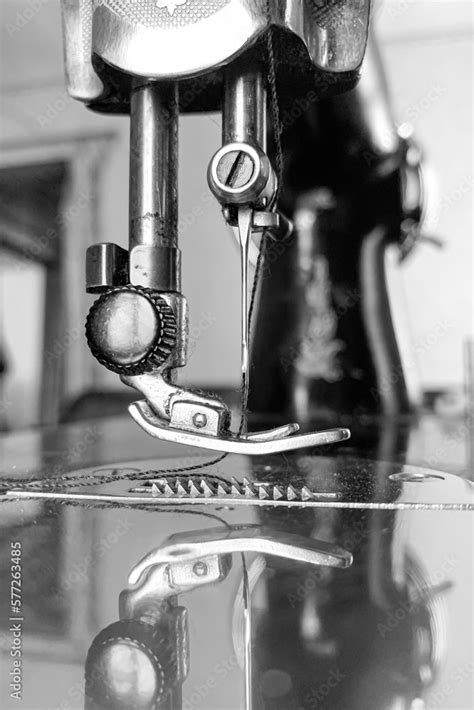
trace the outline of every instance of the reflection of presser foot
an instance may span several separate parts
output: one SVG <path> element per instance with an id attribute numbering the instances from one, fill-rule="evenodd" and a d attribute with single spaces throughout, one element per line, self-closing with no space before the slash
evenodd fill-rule
<path id="1" fill-rule="evenodd" d="M 144 590 L 148 589 L 162 598 L 213 582 L 220 581 L 226 577 L 231 565 L 230 554 L 243 552 L 267 555 L 305 564 L 344 568 L 349 567 L 352 563 L 352 555 L 344 549 L 333 544 L 280 530 L 258 525 L 244 525 L 180 533 L 170 536 L 162 547 L 156 548 L 149 553 L 133 568 L 128 577 L 129 587 L 122 594 L 121 605 L 122 611 L 132 611 L 131 599 L 143 598 Z M 216 570 L 215 576 L 210 574 L 210 570 Z"/>
<path id="2" fill-rule="evenodd" d="M 299 428 L 298 424 L 291 424 L 263 432 L 245 434 L 239 437 L 227 430 L 225 435 L 207 432 L 200 433 L 198 429 L 190 430 L 179 428 L 157 416 L 145 401 L 133 402 L 129 407 L 129 411 L 132 417 L 141 428 L 150 435 L 156 438 L 182 444 L 229 453 L 253 455 L 265 455 L 340 442 L 346 440 L 350 437 L 350 430 L 342 428 L 326 430 L 307 434 L 295 435 Z M 196 419 L 196 412 L 191 419 L 198 422 L 204 419 Z M 204 424 L 200 429 L 206 429 Z"/>
<path id="3" fill-rule="evenodd" d="M 119 600 L 120 619 L 99 633 L 92 643 L 86 662 L 86 710 L 115 710 L 119 708 L 161 708 L 165 709 L 181 707 L 181 687 L 188 675 L 190 662 L 190 651 L 187 609 L 179 603 L 181 596 L 200 588 L 215 585 L 226 580 L 232 567 L 233 554 L 252 553 L 287 560 L 305 565 L 346 568 L 352 564 L 352 555 L 341 547 L 322 541 L 262 526 L 231 526 L 220 528 L 190 531 L 173 535 L 144 557 L 130 572 L 127 587 L 121 592 Z M 124 674 L 124 666 L 127 662 L 131 672 Z"/>

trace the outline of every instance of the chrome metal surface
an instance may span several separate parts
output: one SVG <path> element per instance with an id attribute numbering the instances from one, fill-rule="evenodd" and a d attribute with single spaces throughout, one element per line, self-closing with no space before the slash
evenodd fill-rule
<path id="1" fill-rule="evenodd" d="M 104 292 L 90 309 L 86 323 L 86 338 L 92 353 L 101 364 L 117 374 L 131 376 L 157 370 L 162 367 L 169 366 L 169 361 L 175 347 L 178 325 L 173 311 L 158 292 L 129 284 Z"/>
<path id="2" fill-rule="evenodd" d="M 263 211 L 259 210 L 254 212 L 253 216 L 252 225 L 254 231 L 272 230 L 272 233 L 276 236 L 280 229 L 281 228 L 286 231 L 290 225 L 289 220 L 286 220 L 282 214 L 278 212 L 268 211 Z"/>
<path id="3" fill-rule="evenodd" d="M 135 573 L 136 567 L 129 573 L 128 582 L 128 587 L 122 591 L 119 602 L 121 618 L 130 618 L 142 615 L 146 607 L 152 601 L 155 606 L 157 601 L 164 601 L 178 595 L 193 591 L 198 588 L 219 582 L 226 578 L 232 566 L 232 559 L 230 554 L 209 553 L 199 555 L 194 559 L 177 559 L 152 563 L 146 569 L 142 569 L 139 574 Z M 196 531 L 197 538 L 202 531 Z"/>
<path id="4" fill-rule="evenodd" d="M 242 576 L 242 591 L 243 621 L 244 631 L 243 635 L 244 657 L 244 673 L 245 695 L 245 710 L 253 710 L 253 663 L 252 640 L 252 618 L 251 595 L 248 572 L 245 553 L 241 553 L 243 575 Z"/>
<path id="5" fill-rule="evenodd" d="M 149 0 L 91 0 L 87 6 L 79 0 L 75 6 L 82 14 L 83 50 L 89 53 L 99 74 L 108 79 L 108 97 L 118 105 L 130 100 L 130 181 L 129 280 L 133 287 L 146 287 L 167 295 L 180 291 L 180 254 L 177 248 L 178 198 L 178 83 L 172 80 L 226 66 L 218 81 L 224 76 L 223 137 L 226 144 L 214 157 L 209 170 L 209 184 L 224 206 L 239 205 L 237 216 L 233 216 L 240 234 L 242 298 L 242 374 L 244 403 L 248 393 L 249 350 L 248 269 L 252 229 L 276 228 L 279 218 L 271 213 L 278 182 L 265 150 L 267 113 L 265 62 L 261 48 L 257 48 L 251 61 L 233 61 L 273 25 L 286 30 L 279 35 L 280 65 L 286 65 L 285 49 L 294 53 L 293 64 L 306 61 L 295 48 L 294 39 L 302 39 L 312 63 L 325 70 L 340 72 L 358 68 L 365 48 L 369 2 L 359 2 L 356 12 L 345 1 L 323 8 L 312 3 L 284 3 L 277 6 L 253 0 L 218 0 L 212 3 L 190 1 L 159 3 Z M 121 339 L 113 341 L 105 356 L 100 351 L 97 359 L 143 391 L 143 381 L 134 378 L 152 370 L 146 384 L 150 412 L 161 425 L 153 430 L 161 439 L 179 432 L 183 443 L 190 443 L 188 434 L 198 433 L 201 446 L 209 445 L 209 436 L 222 439 L 218 447 L 238 444 L 256 451 L 282 450 L 347 438 L 347 431 L 304 438 L 262 434 L 240 442 L 228 432 L 229 414 L 225 406 L 208 398 L 186 396 L 184 390 L 172 395 L 174 373 L 167 371 L 184 364 L 188 323 L 181 309 L 177 318 L 178 341 L 158 362 L 148 358 L 150 339 L 147 334 L 137 364 L 128 351 L 123 363 Z M 225 34 L 215 31 L 226 14 L 234 20 Z M 139 405 L 134 408 L 135 418 L 146 428 Z M 358 59 L 353 67 L 349 55 L 357 44 Z M 100 289 L 109 277 L 101 273 L 96 279 Z M 103 257 L 101 271 L 114 269 Z M 98 329 L 102 329 L 105 309 L 98 315 Z M 209 65 L 203 58 L 207 51 L 214 59 Z M 218 57 L 224 39 L 226 55 Z M 254 218 L 253 209 L 268 212 Z M 332 52 L 328 44 L 331 37 L 335 42 Z M 116 345 L 117 359 L 110 350 Z M 340 46 L 338 58 L 335 53 L 337 42 Z M 201 46 L 192 43 L 199 37 Z M 208 42 L 211 28 L 213 42 Z M 322 47 L 315 46 L 323 38 Z M 158 384 L 149 384 L 156 377 Z"/>
<path id="6" fill-rule="evenodd" d="M 92 21 L 93 7 L 92 0 L 61 0 L 63 40 L 67 89 L 71 97 L 80 101 L 89 102 L 99 98 L 103 92 L 104 88 L 103 84 L 92 66 Z"/>
<path id="7" fill-rule="evenodd" d="M 163 371 L 157 371 L 134 376 L 122 376 L 122 381 L 145 395 L 146 399 L 132 403 L 128 408 L 132 417 L 146 433 L 158 439 L 212 450 L 255 455 L 260 455 L 340 442 L 348 439 L 351 435 L 348 429 L 334 429 L 302 435 L 296 435 L 300 427 L 295 423 L 260 432 L 244 433 L 235 436 L 230 430 L 230 411 L 226 405 L 216 397 L 202 395 L 182 388 L 173 383 Z M 247 383 L 247 372 L 243 370 L 244 379 Z"/>
<path id="8" fill-rule="evenodd" d="M 201 410 L 205 412 L 209 410 L 217 412 L 219 420 L 217 431 L 219 433 L 228 428 L 230 413 L 225 404 L 218 399 L 192 392 L 180 387 L 164 377 L 164 373 L 156 372 L 152 374 L 147 374 L 134 377 L 123 377 L 122 381 L 145 395 L 150 407 L 145 402 L 143 405 L 149 413 L 155 412 L 164 426 L 173 419 L 173 410 L 176 404 L 185 402 L 188 410 L 184 413 L 175 412 L 174 422 L 179 426 L 184 422 L 190 423 L 195 415 Z M 192 428 L 198 431 L 204 427 L 194 424 Z"/>
<path id="9" fill-rule="evenodd" d="M 240 251 L 241 276 L 240 280 L 241 336 L 241 366 L 243 399 L 242 430 L 246 430 L 246 406 L 249 389 L 249 343 L 250 319 L 248 303 L 249 287 L 249 264 L 252 232 L 254 228 L 255 215 L 263 209 L 265 214 L 259 228 L 263 230 L 270 221 L 274 227 L 280 219 L 270 211 L 277 191 L 277 179 L 266 152 L 266 124 L 267 102 L 266 84 L 261 67 L 237 62 L 232 67 L 227 69 L 225 78 L 222 132 L 223 145 L 212 158 L 208 171 L 208 183 L 211 190 L 224 207 L 224 215 L 228 223 L 234 224 Z"/>
<path id="10" fill-rule="evenodd" d="M 169 499 L 174 497 L 184 500 L 190 497 L 210 501 L 215 497 L 224 502 L 229 498 L 243 497 L 249 499 L 288 501 L 306 501 L 324 499 L 338 499 L 343 497 L 341 492 L 320 492 L 311 490 L 305 485 L 301 486 L 276 484 L 259 481 L 252 481 L 244 477 L 243 481 L 239 481 L 233 476 L 229 482 L 221 481 L 217 483 L 211 478 L 201 477 L 200 479 L 168 478 L 150 479 L 146 484 L 131 489 L 130 493 L 149 493 L 153 497 L 163 497 Z"/>
<path id="11" fill-rule="evenodd" d="M 267 96 L 266 83 L 263 73 L 263 67 L 250 65 L 249 62 L 236 62 L 225 71 L 225 79 L 222 122 L 222 141 L 223 145 L 230 143 L 246 143 L 260 147 L 265 153 L 267 128 L 266 122 L 267 108 Z"/>
<path id="12" fill-rule="evenodd" d="M 150 300 L 160 307 L 164 302 L 167 313 L 166 321 L 173 326 L 173 335 L 174 344 L 171 351 L 168 347 L 166 360 L 160 365 L 155 361 L 152 369 L 153 375 L 143 376 L 147 386 L 147 394 L 154 403 L 157 392 L 163 392 L 163 397 L 167 396 L 167 381 L 173 378 L 170 369 L 185 366 L 187 357 L 188 331 L 188 312 L 186 299 L 178 293 L 151 292 Z M 136 356 L 138 348 L 138 335 L 140 328 L 140 303 L 132 299 L 128 305 L 128 323 L 127 319 L 127 306 L 123 300 L 115 304 L 108 299 L 105 304 L 103 317 L 97 320 L 96 327 L 103 346 L 107 344 L 105 336 L 108 327 L 107 322 L 114 321 L 108 324 L 113 328 L 115 335 L 114 347 L 109 343 L 109 355 L 118 365 L 119 354 L 119 342 L 130 353 L 130 349 Z M 143 380 L 140 374 L 132 374 L 133 370 L 122 370 L 118 367 L 117 373 L 121 375 L 124 383 L 142 392 L 140 384 Z M 141 293 L 141 287 L 129 286 L 121 292 L 131 300 L 134 292 Z M 107 354 L 94 350 L 94 354 L 101 361 L 102 356 Z M 90 315 L 87 324 L 87 333 L 89 331 Z M 143 330 L 146 325 L 146 321 L 141 324 Z M 159 313 L 157 318 L 163 326 Z M 91 311 L 96 307 L 95 303 Z"/>
<path id="13" fill-rule="evenodd" d="M 229 205 L 244 205 L 251 204 L 261 209 L 270 206 L 277 188 L 277 183 L 275 175 L 267 155 L 259 148 L 247 143 L 239 142 L 226 144 L 216 152 L 209 165 L 208 174 L 208 183 L 211 190 L 220 203 L 225 207 Z"/>
<path id="14" fill-rule="evenodd" d="M 240 207 L 238 211 L 238 228 L 241 272 L 240 276 L 241 320 L 241 369 L 244 392 L 247 392 L 249 387 L 249 332 L 250 328 L 249 319 L 248 299 L 249 283 L 249 250 L 252 232 L 253 210 L 249 207 Z"/>
<path id="15" fill-rule="evenodd" d="M 446 471 L 463 469 L 461 432 L 468 433 L 462 422 L 425 417 L 410 423 L 409 454 L 406 436 L 395 436 L 396 447 L 387 449 L 387 432 L 378 450 L 378 461 L 355 455 L 296 455 L 258 460 L 234 457 L 208 469 L 209 474 L 282 484 L 305 484 L 313 490 L 343 492 L 344 498 L 320 504 L 264 508 L 246 501 L 239 506 L 216 500 L 211 504 L 164 503 L 145 496 L 134 506 L 126 476 L 158 476 L 160 470 L 202 465 L 209 456 L 178 458 L 180 448 L 163 442 L 159 450 L 169 459 L 155 457 L 156 445 L 121 418 L 91 421 L 54 430 L 10 433 L 1 437 L 4 489 L 14 479 L 24 495 L 55 495 L 69 490 L 70 498 L 1 499 L 3 572 L 8 579 L 10 540 L 21 542 L 23 603 L 28 613 L 23 624 L 23 705 L 38 710 L 84 710 L 84 664 L 93 639 L 117 617 L 117 595 L 126 585 L 126 575 L 146 552 L 170 535 L 222 525 L 266 525 L 307 537 L 318 537 L 352 552 L 353 564 L 345 569 L 313 567 L 286 560 L 247 555 L 252 618 L 253 703 L 257 709 L 280 702 L 285 709 L 315 701 L 314 691 L 330 680 L 332 686 L 322 705 L 323 710 L 398 707 L 403 699 L 408 708 L 415 696 L 429 706 L 452 710 L 472 708 L 472 485 Z M 182 707 L 204 707 L 208 710 L 241 710 L 245 703 L 242 616 L 242 567 L 237 556 L 225 580 L 204 586 L 185 598 L 189 625 L 182 653 L 189 661 L 182 690 Z M 9 698 L 10 649 L 2 645 L 0 706 L 12 709 L 22 704 Z M 8 604 L 0 617 L 2 639 L 8 641 Z M 405 465 L 406 458 L 430 465 L 431 469 Z M 98 493 L 86 501 L 75 496 L 79 491 Z M 368 431 L 368 443 L 373 457 L 374 432 Z"/>
<path id="16" fill-rule="evenodd" d="M 299 431 L 299 425 L 295 423 L 291 423 L 268 430 L 266 430 L 255 432 L 246 432 L 246 439 L 250 440 L 259 441 L 273 440 L 292 435 L 293 434 Z"/>
<path id="17" fill-rule="evenodd" d="M 225 429 L 223 419 L 227 420 L 226 413 L 221 404 L 217 402 L 214 406 L 203 402 L 199 403 L 183 399 L 174 401 L 171 407 L 170 422 L 170 426 L 178 430 L 194 432 L 198 431 L 204 435 L 213 436 L 219 436 Z"/>
<path id="18" fill-rule="evenodd" d="M 131 98 L 130 137 L 130 250 L 137 246 L 164 247 L 177 247 L 178 207 L 178 92 L 176 84 L 165 84 L 140 80 L 133 83 Z M 142 285 L 144 277 L 143 270 L 138 270 L 137 277 Z M 170 282 L 176 284 L 180 281 L 171 273 Z M 129 273 L 134 284 L 135 268 Z M 166 261 L 172 269 L 175 263 Z M 173 288 L 164 287 L 160 290 L 173 290 Z"/>
<path id="19" fill-rule="evenodd" d="M 143 245 L 139 244 L 131 248 L 129 269 L 131 283 L 164 292 L 181 292 L 181 252 L 177 247 L 161 245 L 157 246 Z"/>
<path id="20" fill-rule="evenodd" d="M 209 2 L 191 0 L 169 3 L 152 0 L 63 0 L 66 63 L 68 68 L 68 87 L 71 94 L 89 103 L 101 95 L 101 83 L 92 65 L 93 52 L 107 64 L 127 74 L 150 78 L 176 78 L 196 75 L 226 64 L 257 42 L 271 23 L 281 29 L 282 56 L 287 60 L 299 45 L 303 47 L 307 64 L 328 72 L 343 72 L 356 70 L 362 62 L 367 36 L 370 0 L 361 0 L 356 3 L 345 0 L 325 4 L 308 0 L 296 3 L 292 0 L 268 4 L 263 0 L 213 0 Z"/>
<path id="21" fill-rule="evenodd" d="M 198 433 L 199 429 L 194 433 L 172 428 L 168 422 L 156 416 L 145 401 L 133 402 L 129 407 L 130 414 L 140 427 L 150 435 L 156 438 L 197 447 L 237 454 L 264 455 L 340 442 L 350 438 L 350 433 L 348 429 L 334 429 L 307 434 L 287 436 L 279 439 L 267 439 L 260 441 L 254 438 L 232 436 L 220 437 L 210 436 Z"/>
<path id="22" fill-rule="evenodd" d="M 253 460 L 246 457 L 228 457 L 223 464 L 204 470 L 202 465 L 209 458 L 195 455 L 182 459 L 126 460 L 131 450 L 150 456 L 156 449 L 153 441 L 143 437 L 138 429 L 127 427 L 126 420 L 116 419 L 105 430 L 108 434 L 107 459 L 108 466 L 93 463 L 98 456 L 97 448 L 85 449 L 81 459 L 85 462 L 92 460 L 88 467 L 78 468 L 78 458 L 69 461 L 63 453 L 61 467 L 54 463 L 44 470 L 30 468 L 26 482 L 19 477 L 17 486 L 5 486 L 3 492 L 15 488 L 11 495 L 53 497 L 71 491 L 68 499 L 72 499 L 83 490 L 86 498 L 107 500 L 102 487 L 95 497 L 94 486 L 108 484 L 107 494 L 131 504 L 172 505 L 172 510 L 181 505 L 194 504 L 207 506 L 281 506 L 290 508 L 323 507 L 370 509 L 450 509 L 468 510 L 473 508 L 474 488 L 470 481 L 429 467 L 413 466 L 402 463 L 372 460 L 342 453 L 347 447 L 342 447 L 337 456 L 329 457 L 318 451 Z M 276 493 L 273 500 L 252 495 L 263 484 Z M 437 447 L 442 446 L 452 451 L 452 439 L 441 437 L 438 432 Z M 145 488 L 147 495 L 130 493 L 132 477 L 136 487 Z M 192 495 L 182 502 L 176 495 L 180 487 Z M 163 442 L 162 449 L 178 454 L 179 448 Z M 305 500 L 304 487 L 319 497 Z M 74 448 L 74 439 L 65 438 L 64 444 Z M 165 495 L 153 495 L 154 486 L 158 487 Z M 77 440 L 82 441 L 87 435 L 87 430 Z M 115 464 L 118 455 L 123 460 Z M 278 499 L 278 489 L 284 494 Z"/>
<path id="23" fill-rule="evenodd" d="M 128 577 L 129 584 L 137 584 L 142 576 L 150 567 L 178 562 L 190 562 L 216 555 L 226 555 L 242 552 L 251 552 L 294 561 L 304 564 L 344 568 L 352 564 L 352 555 L 340 547 L 318 540 L 263 526 L 234 526 L 230 529 L 218 528 L 196 532 L 191 532 L 169 538 L 164 546 L 156 549 L 149 553 L 133 568 Z"/>
<path id="24" fill-rule="evenodd" d="M 393 511 L 400 510 L 474 512 L 474 503 L 470 492 L 471 502 L 458 503 L 442 502 L 404 502 L 382 503 L 332 500 L 282 501 L 229 497 L 225 499 L 225 504 L 229 506 L 250 507 L 302 509 L 321 508 L 336 509 Z M 67 493 L 52 491 L 26 490 L 13 488 L 6 491 L 3 495 L 10 500 L 46 500 L 75 503 L 120 504 L 135 507 L 153 504 L 159 509 L 161 505 L 168 506 L 171 511 L 175 506 L 185 505 L 195 506 L 209 504 L 222 505 L 223 500 L 190 498 L 180 502 L 176 497 L 133 495 L 81 493 L 77 492 Z"/>
<path id="25" fill-rule="evenodd" d="M 117 245 L 112 243 L 99 243 L 90 246 L 87 250 L 86 255 L 86 289 L 88 293 L 99 293 L 114 287 L 124 285 L 129 282 L 128 271 L 128 252 L 124 249 Z"/>
<path id="26" fill-rule="evenodd" d="M 253 703 L 251 601 L 245 553 L 254 552 L 307 565 L 342 568 L 350 566 L 353 558 L 349 552 L 332 544 L 271 528 L 255 525 L 192 531 L 172 536 L 165 541 L 163 545 L 146 555 L 129 573 L 128 581 L 129 585 L 120 595 L 120 612 L 122 619 L 147 614 L 147 607 L 153 609 L 164 600 L 184 592 L 192 591 L 204 585 L 220 583 L 227 576 L 232 564 L 232 554 L 240 554 L 243 568 L 243 604 L 245 637 L 244 652 L 244 668 L 246 708 L 251 708 Z"/>
<path id="27" fill-rule="evenodd" d="M 259 234 L 263 231 L 272 238 L 272 253 L 274 258 L 283 253 L 287 244 L 293 233 L 294 226 L 292 221 L 280 212 L 276 211 L 272 212 L 260 210 L 253 213 L 253 234 Z M 249 264 L 255 269 L 259 253 L 259 246 L 252 239 L 249 246 Z M 224 214 L 226 221 L 233 227 L 235 221 L 233 215 L 229 209 Z M 238 230 L 233 229 L 233 233 L 238 244 L 240 243 Z M 270 265 L 267 262 L 264 255 L 263 267 L 268 269 Z"/>
<path id="28" fill-rule="evenodd" d="M 161 292 L 160 297 L 167 303 L 174 313 L 177 325 L 176 340 L 175 347 L 167 363 L 167 367 L 172 368 L 182 367 L 186 365 L 187 359 L 189 328 L 189 323 L 188 306 L 186 298 L 177 292 Z M 178 267 L 178 275 L 180 272 L 180 267 Z"/>

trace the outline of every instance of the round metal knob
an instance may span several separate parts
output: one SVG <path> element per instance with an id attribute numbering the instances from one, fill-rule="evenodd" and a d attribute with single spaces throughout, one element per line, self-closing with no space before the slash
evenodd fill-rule
<path id="1" fill-rule="evenodd" d="M 132 619 L 113 623 L 98 634 L 90 647 L 85 666 L 85 710 L 155 710 L 160 707 L 170 691 L 177 682 L 176 663 L 173 652 L 168 642 L 164 640 L 157 628 L 138 620 Z"/>
<path id="2" fill-rule="evenodd" d="M 158 293 L 143 287 L 128 285 L 107 291 L 94 303 L 89 313 L 86 324 L 86 337 L 91 351 L 98 361 L 110 370 L 121 375 L 135 375 L 150 371 L 164 363 L 171 353 L 176 343 L 177 326 L 173 311 L 166 302 Z"/>

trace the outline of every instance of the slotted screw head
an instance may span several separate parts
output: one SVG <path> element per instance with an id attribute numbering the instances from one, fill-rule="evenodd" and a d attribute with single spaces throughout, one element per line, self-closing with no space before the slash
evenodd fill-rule
<path id="1" fill-rule="evenodd" d="M 253 175 L 255 169 L 255 165 L 253 159 L 247 152 L 239 150 L 232 150 L 221 157 L 217 166 L 217 176 L 220 182 L 228 187 L 236 189 L 242 188 L 249 183 Z"/>

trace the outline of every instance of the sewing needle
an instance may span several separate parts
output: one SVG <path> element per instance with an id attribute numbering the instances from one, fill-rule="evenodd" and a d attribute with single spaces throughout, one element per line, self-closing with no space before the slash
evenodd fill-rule
<path id="1" fill-rule="evenodd" d="M 241 263 L 241 363 L 243 390 L 245 394 L 248 392 L 249 378 L 249 333 L 248 310 L 248 278 L 249 250 L 252 232 L 253 210 L 249 207 L 243 206 L 238 209 L 238 229 Z"/>

